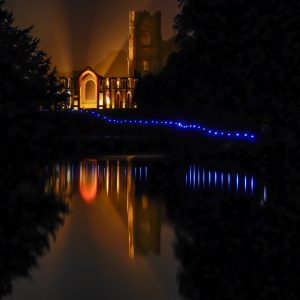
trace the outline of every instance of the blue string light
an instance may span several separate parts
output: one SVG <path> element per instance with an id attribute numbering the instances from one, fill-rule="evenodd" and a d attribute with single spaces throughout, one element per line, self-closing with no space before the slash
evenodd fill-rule
<path id="1" fill-rule="evenodd" d="M 80 113 L 84 113 L 88 114 L 93 117 L 97 118 L 109 123 L 118 124 L 136 124 L 140 126 L 161 126 L 184 130 L 185 129 L 201 132 L 209 136 L 230 139 L 234 139 L 250 141 L 256 141 L 256 136 L 254 133 L 232 132 L 228 132 L 221 130 L 203 127 L 202 125 L 198 124 L 190 124 L 179 121 L 155 120 L 141 120 L 117 119 L 113 119 L 107 116 L 102 115 L 97 111 L 85 110 L 81 109 L 76 111 L 77 110 L 72 109 L 71 112 Z"/>

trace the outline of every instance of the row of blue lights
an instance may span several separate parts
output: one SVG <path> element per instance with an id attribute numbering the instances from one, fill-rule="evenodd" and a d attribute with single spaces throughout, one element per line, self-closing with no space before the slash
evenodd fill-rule
<path id="1" fill-rule="evenodd" d="M 154 126 L 159 126 L 170 127 L 178 129 L 185 129 L 197 131 L 207 135 L 217 137 L 231 139 L 239 139 L 251 141 L 256 141 L 256 135 L 252 133 L 238 132 L 231 132 L 220 130 L 208 128 L 203 126 L 199 124 L 192 124 L 186 123 L 179 121 L 153 120 L 143 120 L 121 119 L 114 119 L 107 116 L 102 115 L 97 111 L 84 110 L 80 109 L 79 111 L 71 110 L 72 112 L 76 112 L 85 113 L 97 118 L 101 119 L 106 122 L 113 124 L 131 125 Z"/>
<path id="2" fill-rule="evenodd" d="M 215 188 L 213 189 L 219 188 L 224 189 L 225 187 L 229 190 L 234 189 L 238 192 L 242 190 L 246 193 L 249 192 L 254 193 L 255 185 L 255 181 L 253 176 L 244 175 L 238 174 L 240 173 L 233 174 L 212 170 L 207 170 L 196 165 L 190 165 L 189 170 L 186 175 L 185 180 L 186 178 L 186 186 L 193 189 L 208 188 Z"/>

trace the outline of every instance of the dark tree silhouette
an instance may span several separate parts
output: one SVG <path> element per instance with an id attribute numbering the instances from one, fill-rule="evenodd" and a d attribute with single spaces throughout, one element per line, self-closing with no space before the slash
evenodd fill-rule
<path id="1" fill-rule="evenodd" d="M 38 266 L 38 259 L 49 250 L 49 243 L 50 237 L 54 238 L 59 227 L 63 225 L 65 215 L 68 211 L 67 204 L 61 199 L 51 193 L 45 193 L 47 173 L 42 170 L 39 165 L 21 163 L 16 159 L 12 159 L 5 158 L 11 162 L 3 164 L 1 155 L 0 186 L 0 193 L 1 197 L 0 206 L 0 300 L 4 296 L 12 293 L 13 284 L 16 279 L 29 277 L 33 268 Z"/>
<path id="2" fill-rule="evenodd" d="M 225 120 L 236 125 L 242 124 L 265 129 L 273 138 L 278 136 L 296 139 L 299 129 L 299 120 L 300 70 L 300 20 L 298 16 L 300 9 L 300 2 L 295 0 L 280 1 L 214 0 L 179 0 L 181 11 L 175 19 L 175 26 L 179 51 L 169 58 L 166 68 L 154 79 L 150 77 L 140 81 L 136 97 L 146 108 L 152 105 L 166 109 L 193 111 L 195 116 L 212 120 L 218 122 Z M 152 82 L 161 83 L 154 86 Z"/>
<path id="3" fill-rule="evenodd" d="M 1 156 L 5 153 L 17 153 L 24 156 L 31 157 L 38 154 L 45 155 L 54 148 L 59 149 L 53 145 L 62 144 L 60 139 L 63 134 L 63 128 L 56 119 L 56 115 L 52 116 L 40 113 L 40 108 L 56 107 L 65 100 L 65 95 L 61 91 L 61 86 L 54 70 L 50 71 L 50 59 L 46 55 L 39 47 L 39 40 L 31 36 L 31 28 L 27 28 L 23 29 L 13 25 L 14 21 L 13 14 L 4 8 L 4 1 L 0 0 L 0 118 L 3 124 L 0 141 L 1 151 Z"/>
<path id="4" fill-rule="evenodd" d="M 280 168 L 277 175 L 270 169 L 264 175 L 268 189 L 268 198 L 267 202 L 262 201 L 262 195 L 249 197 L 232 193 L 208 190 L 203 190 L 199 192 L 188 192 L 182 184 L 183 178 L 174 173 L 173 168 L 160 179 L 167 199 L 167 212 L 175 228 L 176 238 L 174 246 L 174 251 L 180 263 L 177 275 L 180 293 L 186 299 L 211 299 L 215 300 L 224 299 L 299 299 L 299 269 L 298 265 L 300 233 L 300 207 L 298 202 L 299 188 L 299 171 L 295 168 Z"/>
<path id="5" fill-rule="evenodd" d="M 50 60 L 46 55 L 39 47 L 39 40 L 31 35 L 31 31 L 32 27 L 23 29 L 13 25 L 14 21 L 13 14 L 4 9 L 4 1 L 0 0 L 0 114 L 16 114 L 20 112 L 36 110 L 41 106 L 47 106 L 60 100 L 58 96 L 60 90 L 60 86 L 55 74 L 55 70 L 50 71 Z"/>

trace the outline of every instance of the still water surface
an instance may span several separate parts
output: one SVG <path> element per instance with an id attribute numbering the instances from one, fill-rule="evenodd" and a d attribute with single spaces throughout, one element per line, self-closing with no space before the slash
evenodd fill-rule
<path id="1" fill-rule="evenodd" d="M 245 283 L 257 276 L 263 276 L 260 271 L 273 264 L 277 252 L 264 254 L 260 247 L 267 249 L 269 241 L 267 236 L 259 236 L 259 230 L 268 230 L 268 226 L 260 228 L 259 222 L 265 221 L 261 214 L 263 207 L 268 204 L 268 187 L 254 175 L 243 171 L 221 170 L 211 168 L 207 165 L 196 163 L 182 165 L 164 164 L 162 159 L 154 157 L 117 156 L 94 159 L 86 159 L 76 162 L 56 162 L 44 168 L 44 195 L 53 193 L 63 199 L 70 211 L 64 215 L 64 224 L 53 234 L 56 238 L 50 238 L 50 249 L 37 256 L 38 269 L 33 262 L 29 270 L 30 279 L 14 277 L 12 296 L 6 299 L 52 299 L 183 299 L 183 295 L 189 299 L 200 299 L 200 293 L 206 294 L 206 299 L 218 299 L 221 294 L 236 293 L 245 293 Z M 258 259 L 262 260 L 253 268 L 249 266 Z M 276 240 L 272 240 L 269 245 L 276 246 Z M 249 274 L 245 274 L 245 266 L 249 267 Z M 275 276 L 270 282 L 275 282 L 280 279 Z M 253 293 L 259 294 L 261 290 L 257 288 Z M 267 284 L 263 278 L 262 289 Z"/>

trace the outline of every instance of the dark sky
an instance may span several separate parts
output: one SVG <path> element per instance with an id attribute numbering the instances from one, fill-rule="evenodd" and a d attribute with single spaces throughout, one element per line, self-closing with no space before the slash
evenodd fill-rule
<path id="1" fill-rule="evenodd" d="M 57 66 L 59 70 L 65 71 L 73 69 L 83 68 L 88 65 L 94 66 L 106 57 L 110 51 L 120 49 L 127 45 L 128 27 L 128 14 L 129 10 L 148 10 L 152 12 L 156 10 L 161 10 L 162 14 L 162 34 L 164 39 L 170 38 L 173 34 L 172 26 L 174 17 L 178 11 L 177 0 L 64 0 L 7 0 L 7 8 L 14 12 L 16 25 L 27 26 L 34 25 L 34 29 L 33 34 L 41 39 L 41 48 L 47 52 L 52 58 L 53 64 Z"/>

